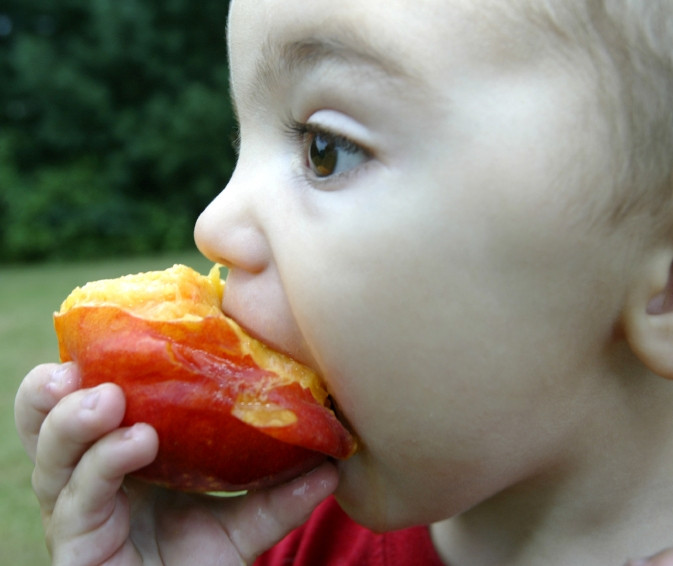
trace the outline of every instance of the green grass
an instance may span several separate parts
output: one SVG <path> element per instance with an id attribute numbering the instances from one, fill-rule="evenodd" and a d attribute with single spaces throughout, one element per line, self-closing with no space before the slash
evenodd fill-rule
<path id="1" fill-rule="evenodd" d="M 204 273 L 209 269 L 210 263 L 195 252 L 169 256 L 68 264 L 52 264 L 24 267 L 0 266 L 0 386 L 0 460 L 3 470 L 0 485 L 0 532 L 4 538 L 0 549 L 0 564 L 20 566 L 38 566 L 50 564 L 45 548 L 38 506 L 30 485 L 32 465 L 21 446 L 15 430 L 13 414 L 14 397 L 21 380 L 30 369 L 39 363 L 57 361 L 57 346 L 51 318 L 71 289 L 90 280 L 120 276 L 124 274 L 169 267 L 174 263 L 185 263 Z"/>

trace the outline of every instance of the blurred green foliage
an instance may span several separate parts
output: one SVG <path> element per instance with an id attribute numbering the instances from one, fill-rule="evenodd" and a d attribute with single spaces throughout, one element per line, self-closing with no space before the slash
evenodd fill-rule
<path id="1" fill-rule="evenodd" d="M 81 258 L 182 249 L 193 246 L 192 229 L 199 212 L 222 189 L 232 171 L 235 158 L 231 143 L 235 124 L 229 102 L 225 34 L 227 0 L 58 0 L 4 0 L 0 8 L 0 262 Z"/>

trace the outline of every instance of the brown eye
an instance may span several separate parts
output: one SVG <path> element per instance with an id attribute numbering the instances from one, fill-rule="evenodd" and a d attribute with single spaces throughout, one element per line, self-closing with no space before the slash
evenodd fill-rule
<path id="1" fill-rule="evenodd" d="M 313 134 L 308 152 L 308 160 L 310 167 L 318 177 L 326 177 L 333 174 L 336 169 L 338 161 L 337 149 L 335 143 L 326 136 L 319 134 Z"/>
<path id="2" fill-rule="evenodd" d="M 358 166 L 369 158 L 367 152 L 357 145 L 343 137 L 322 132 L 314 132 L 309 134 L 307 156 L 308 166 L 317 177 L 323 178 L 343 173 Z"/>

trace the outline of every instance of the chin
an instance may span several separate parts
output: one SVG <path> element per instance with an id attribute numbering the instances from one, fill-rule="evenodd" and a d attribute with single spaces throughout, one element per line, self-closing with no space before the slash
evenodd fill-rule
<path id="1" fill-rule="evenodd" d="M 378 472 L 367 455 L 365 450 L 361 450 L 348 460 L 338 462 L 339 484 L 334 494 L 341 508 L 357 523 L 375 532 L 387 532 L 422 525 L 426 525 L 448 519 L 465 511 L 474 504 L 469 490 L 443 490 L 437 486 L 433 487 L 423 480 L 409 481 L 403 485 L 399 483 L 400 475 Z M 453 482 L 449 481 L 447 485 L 452 486 Z M 388 464 L 386 470 L 392 469 Z"/>
<path id="2" fill-rule="evenodd" d="M 341 461 L 337 463 L 339 474 L 339 483 L 335 492 L 335 496 L 339 504 L 349 517 L 359 524 L 375 532 L 384 532 L 401 528 L 393 518 L 389 510 L 389 504 L 386 491 L 380 478 L 369 464 L 367 455 L 362 451 L 357 453 L 347 461 Z"/>

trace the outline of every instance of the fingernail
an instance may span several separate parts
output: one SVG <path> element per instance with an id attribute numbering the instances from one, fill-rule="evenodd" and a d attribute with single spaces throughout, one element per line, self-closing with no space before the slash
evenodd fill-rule
<path id="1" fill-rule="evenodd" d="M 309 486 L 308 482 L 304 482 L 293 490 L 292 495 L 296 497 L 301 497 L 305 495 L 308 490 L 310 486 Z"/>
<path id="2" fill-rule="evenodd" d="M 87 410 L 91 410 L 95 409 L 99 400 L 100 396 L 100 392 L 96 389 L 88 393 L 81 401 L 81 407 Z"/>
<path id="3" fill-rule="evenodd" d="M 139 429 L 142 425 L 138 423 L 137 423 L 125 430 L 123 434 L 123 439 L 126 440 L 133 440 L 136 436 L 139 431 Z"/>
<path id="4" fill-rule="evenodd" d="M 53 371 L 50 377 L 50 381 L 48 383 L 48 387 L 53 390 L 57 390 L 61 389 L 66 382 L 66 379 L 69 372 L 68 366 L 60 365 Z"/>

